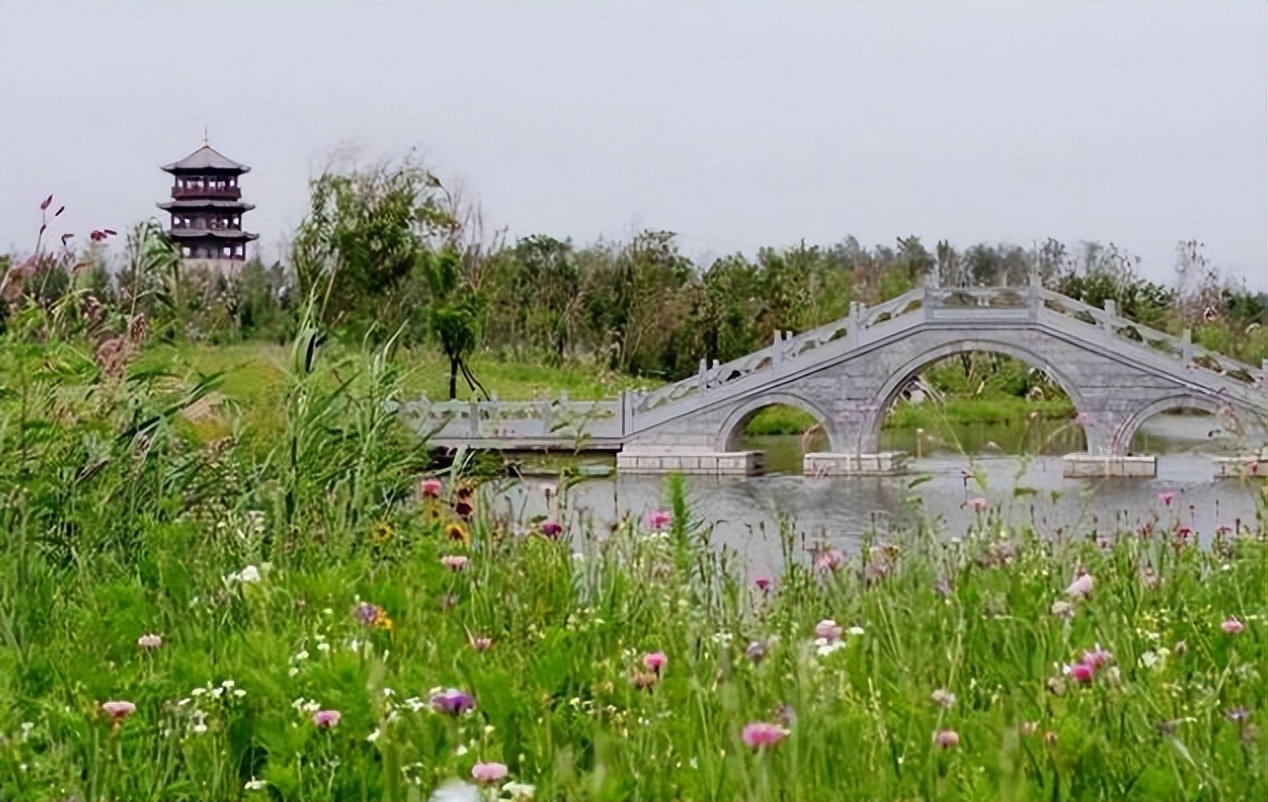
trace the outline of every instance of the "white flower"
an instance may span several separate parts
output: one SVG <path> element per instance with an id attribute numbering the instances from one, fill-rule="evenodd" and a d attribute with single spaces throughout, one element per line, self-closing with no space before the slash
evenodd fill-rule
<path id="1" fill-rule="evenodd" d="M 224 692 L 224 688 L 220 687 L 216 687 L 210 691 L 212 698 L 220 698 Z"/>
<path id="2" fill-rule="evenodd" d="M 230 689 L 234 688 L 236 684 L 234 680 L 230 679 L 225 679 L 221 684 L 222 688 Z"/>
<path id="3" fill-rule="evenodd" d="M 299 673 L 299 669 L 293 666 L 288 669 L 288 677 L 294 677 Z"/>
<path id="4" fill-rule="evenodd" d="M 841 640 L 834 640 L 830 641 L 825 638 L 819 638 L 814 641 L 817 648 L 817 652 L 820 657 L 825 657 L 831 654 L 837 650 L 845 646 L 845 642 Z"/>
<path id="5" fill-rule="evenodd" d="M 324 653 L 328 653 L 331 648 L 329 643 L 325 642 L 319 642 L 316 648 L 320 651 Z"/>
<path id="6" fill-rule="evenodd" d="M 860 627 L 856 626 L 852 626 L 846 630 L 847 634 L 854 636 L 860 636 L 864 634 L 864 629 Z"/>
<path id="7" fill-rule="evenodd" d="M 533 799 L 536 790 L 534 785 L 514 781 L 503 784 L 502 791 L 510 795 L 512 802 L 522 802 Z"/>
<path id="8" fill-rule="evenodd" d="M 469 751 L 467 746 L 464 744 L 459 744 L 455 749 L 455 755 L 459 756 L 465 755 Z"/>
<path id="9" fill-rule="evenodd" d="M 293 657 L 296 662 L 303 661 L 309 659 L 310 655 L 307 650 L 302 650 Z"/>
<path id="10" fill-rule="evenodd" d="M 250 791 L 263 790 L 267 785 L 266 781 L 255 779 L 254 777 L 244 785 L 244 790 Z"/>
<path id="11" fill-rule="evenodd" d="M 369 735 L 367 736 L 366 740 L 371 743 L 375 742 L 380 738 L 381 733 L 380 729 L 376 727 L 374 731 Z"/>
<path id="12" fill-rule="evenodd" d="M 246 691 L 242 689 L 235 689 L 233 692 L 234 696 L 238 698 L 244 697 L 246 695 Z"/>
<path id="13" fill-rule="evenodd" d="M 26 741 L 34 727 L 33 722 L 23 722 L 21 725 L 22 740 Z"/>
<path id="14" fill-rule="evenodd" d="M 203 734 L 207 732 L 208 728 L 204 723 L 200 722 L 193 725 L 192 730 L 195 734 Z"/>
<path id="15" fill-rule="evenodd" d="M 199 687 L 192 690 L 191 692 L 191 696 L 196 697 L 204 695 L 208 691 L 204 688 Z"/>
<path id="16" fill-rule="evenodd" d="M 931 695 L 932 700 L 937 704 L 945 708 L 949 708 L 953 706 L 957 699 L 956 695 L 944 689 L 937 689 Z"/>

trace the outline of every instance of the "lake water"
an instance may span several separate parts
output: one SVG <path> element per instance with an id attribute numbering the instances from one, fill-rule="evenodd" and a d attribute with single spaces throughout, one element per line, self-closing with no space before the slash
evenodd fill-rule
<path id="1" fill-rule="evenodd" d="M 971 458 L 939 442 L 925 441 L 907 476 L 809 479 L 800 475 L 800 437 L 753 438 L 743 447 L 766 450 L 771 473 L 760 477 L 740 478 L 686 477 L 694 515 L 714 528 L 713 541 L 738 551 L 755 570 L 777 570 L 780 560 L 779 522 L 790 522 L 803 549 L 821 541 L 846 552 L 855 551 L 867 533 L 908 530 L 922 521 L 933 523 L 947 538 L 963 534 L 976 516 L 968 500 L 980 496 L 1001 507 L 1006 523 L 1034 522 L 1041 532 L 1086 536 L 1092 532 L 1109 533 L 1122 526 L 1136 528 L 1146 521 L 1181 522 L 1207 541 L 1221 525 L 1252 524 L 1264 497 L 1264 481 L 1215 480 L 1212 456 L 1249 448 L 1210 438 L 1212 418 L 1201 416 L 1158 416 L 1146 424 L 1136 442 L 1137 451 L 1160 454 L 1156 479 L 1066 479 L 1060 455 L 1069 452 L 1049 430 L 1021 435 L 1007 427 L 975 427 L 957 432 L 956 440 L 976 444 Z M 625 515 L 641 516 L 648 509 L 665 505 L 665 477 L 654 476 L 621 476 L 583 481 L 568 491 L 566 516 L 574 528 L 590 521 L 598 532 Z M 528 518 L 548 511 L 539 481 L 529 480 L 510 488 L 499 504 Z M 1026 458 L 1008 455 L 994 444 L 1047 442 L 1046 453 Z M 915 455 L 914 432 L 886 433 L 885 448 L 901 447 Z M 1176 494 L 1170 507 L 1159 501 L 1163 491 Z"/>

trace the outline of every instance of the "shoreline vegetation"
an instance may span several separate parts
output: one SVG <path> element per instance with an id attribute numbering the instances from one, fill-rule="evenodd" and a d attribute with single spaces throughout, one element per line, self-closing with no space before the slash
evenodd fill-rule
<path id="1" fill-rule="evenodd" d="M 206 441 L 180 422 L 214 387 L 146 369 L 144 358 L 125 370 L 95 364 L 78 345 L 52 341 L 35 346 L 4 340 L 0 494 L 0 781 L 6 800 L 423 799 L 438 792 L 471 800 L 760 799 L 1250 800 L 1268 798 L 1268 598 L 1268 544 L 1263 513 L 1200 534 L 1189 531 L 1174 494 L 1162 493 L 1152 513 L 1069 532 L 1039 520 L 1006 523 L 987 489 L 965 493 L 973 521 L 961 532 L 922 526 L 853 544 L 804 544 L 790 519 L 780 527 L 783 563 L 766 570 L 714 545 L 679 476 L 666 479 L 663 501 L 607 529 L 571 505 L 568 481 L 540 485 L 549 513 L 526 519 L 507 509 L 462 463 L 435 474 L 381 402 L 415 381 L 382 354 L 323 349 L 310 330 L 279 365 L 270 426 Z"/>
<path id="2" fill-rule="evenodd" d="M 135 370 L 162 370 L 178 373 L 224 374 L 219 390 L 226 398 L 245 406 L 247 416 L 262 422 L 276 409 L 277 394 L 281 393 L 287 350 L 281 346 L 255 343 L 229 346 L 159 345 L 144 351 L 137 359 Z M 884 426 L 893 429 L 923 429 L 936 433 L 950 426 L 982 424 L 1024 425 L 1035 416 L 1043 420 L 1073 420 L 1076 411 L 1066 397 L 1032 400 L 996 391 L 985 397 L 952 397 L 915 403 L 901 399 L 892 406 Z M 614 397 L 628 389 L 654 389 L 658 383 L 584 367 L 556 367 L 505 362 L 488 357 L 471 359 L 471 367 L 491 394 L 505 401 L 558 397 L 562 391 L 578 401 Z M 444 398 L 446 378 L 444 360 L 434 352 L 403 349 L 393 354 L 393 362 L 401 370 L 406 397 L 425 394 L 434 399 Z M 758 412 L 746 427 L 747 436 L 800 435 L 817 425 L 813 415 L 797 408 L 775 405 Z"/>

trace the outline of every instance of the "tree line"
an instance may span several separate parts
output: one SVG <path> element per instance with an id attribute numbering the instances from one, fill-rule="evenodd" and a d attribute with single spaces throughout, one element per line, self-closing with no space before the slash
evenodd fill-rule
<path id="1" fill-rule="evenodd" d="M 60 247 L 45 245 L 51 199 L 44 207 L 40 239 L 32 254 L 3 256 L 4 282 L 0 290 L 0 325 L 11 325 L 29 308 L 66 310 L 62 325 L 88 328 L 91 307 L 99 321 L 114 316 L 116 326 L 143 312 L 156 335 L 164 339 L 224 342 L 246 339 L 288 340 L 306 308 L 324 327 L 350 338 L 438 348 L 449 358 L 451 397 L 464 382 L 474 393 L 482 391 L 469 363 L 473 353 L 557 364 L 581 363 L 629 374 L 673 380 L 695 373 L 700 359 L 727 361 L 769 344 L 777 331 L 803 331 L 845 316 L 852 300 L 871 305 L 902 294 L 932 274 L 945 286 L 1025 285 L 1036 272 L 1044 285 L 1095 306 L 1114 299 L 1122 315 L 1173 334 L 1188 327 L 1198 343 L 1257 365 L 1268 356 L 1268 297 L 1225 279 L 1194 240 L 1178 243 L 1175 282 L 1169 287 L 1141 277 L 1138 258 L 1111 244 L 1082 243 L 1073 248 L 1051 239 L 1033 246 L 981 243 L 965 248 L 912 236 L 869 248 L 850 235 L 831 245 L 806 244 L 732 254 L 699 265 L 684 254 L 674 232 L 645 230 L 626 240 L 585 244 L 542 234 L 507 242 L 503 231 L 487 232 L 479 210 L 411 158 L 364 168 L 328 171 L 311 183 L 309 208 L 283 259 L 267 267 L 255 259 L 233 277 L 184 267 L 156 221 L 147 221 L 126 234 L 113 271 L 108 268 L 115 232 L 94 231 L 82 246 L 63 236 Z"/>

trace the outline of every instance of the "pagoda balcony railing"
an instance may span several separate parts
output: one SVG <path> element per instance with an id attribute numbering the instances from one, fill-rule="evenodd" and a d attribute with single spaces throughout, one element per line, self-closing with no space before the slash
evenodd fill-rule
<path id="1" fill-rule="evenodd" d="M 217 221 L 205 221 L 193 220 L 187 225 L 181 222 L 171 224 L 171 230 L 194 231 L 242 231 L 241 226 L 232 224 L 223 224 Z"/>
<path id="2" fill-rule="evenodd" d="M 213 188 L 179 187 L 172 187 L 171 196 L 175 199 L 204 199 L 227 200 L 237 200 L 241 198 L 241 189 L 237 187 Z"/>

